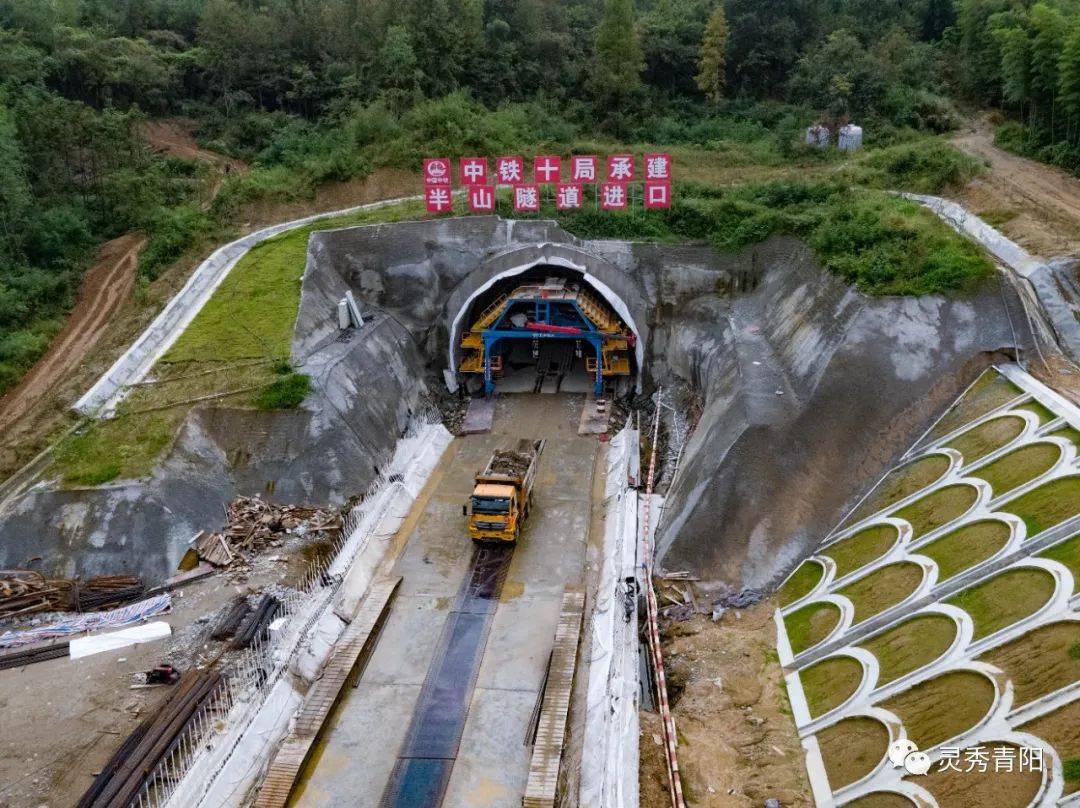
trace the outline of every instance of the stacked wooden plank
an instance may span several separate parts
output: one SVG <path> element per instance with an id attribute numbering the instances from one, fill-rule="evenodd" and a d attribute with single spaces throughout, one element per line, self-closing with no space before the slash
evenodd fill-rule
<path id="1" fill-rule="evenodd" d="M 216 671 L 190 671 L 184 675 L 165 703 L 133 731 L 98 775 L 78 804 L 78 808 L 128 808 L 135 800 L 147 779 L 152 775 L 158 764 L 172 749 L 176 741 L 200 708 L 222 683 L 222 675 Z"/>
<path id="2" fill-rule="evenodd" d="M 131 575 L 96 576 L 85 581 L 78 579 L 47 579 L 39 572 L 28 570 L 0 570 L 0 617 L 10 617 L 45 611 L 92 611 L 111 608 L 140 599 L 146 591 L 139 578 Z"/>
<path id="3" fill-rule="evenodd" d="M 276 753 L 254 804 L 256 808 L 284 808 L 311 749 L 349 676 L 370 654 L 401 578 L 379 580 L 373 584 L 360 608 L 335 645 L 332 654 L 320 676 L 311 687 L 296 719 L 293 730 Z"/>

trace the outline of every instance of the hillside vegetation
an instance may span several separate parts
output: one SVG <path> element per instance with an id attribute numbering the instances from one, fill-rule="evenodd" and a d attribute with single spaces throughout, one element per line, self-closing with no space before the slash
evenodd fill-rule
<path id="1" fill-rule="evenodd" d="M 709 206 L 712 226 L 666 222 L 672 236 L 694 231 L 720 245 L 740 243 L 783 230 L 809 237 L 828 264 L 872 292 L 918 292 L 952 288 L 978 269 L 961 248 L 934 235 L 916 252 L 927 260 L 888 267 L 931 227 L 900 204 L 839 190 L 840 183 L 930 191 L 961 182 L 974 170 L 932 138 L 957 120 L 949 97 L 961 86 L 954 67 L 968 40 L 953 0 L 774 0 L 763 15 L 756 0 L 367 0 L 311 0 L 303 4 L 264 0 L 0 0 L 0 392 L 11 386 L 42 351 L 57 328 L 96 244 L 127 231 L 142 230 L 150 236 L 140 269 L 150 279 L 186 252 L 223 239 L 255 203 L 308 198 L 323 183 L 365 176 L 382 165 L 415 170 L 424 155 L 636 150 L 652 144 L 675 152 L 682 179 L 714 185 L 752 184 L 717 201 L 713 191 L 691 191 L 688 218 Z M 193 118 L 203 147 L 249 162 L 253 170 L 217 179 L 207 167 L 154 153 L 139 134 L 141 121 L 175 114 Z M 865 126 L 869 151 L 850 173 L 835 153 L 811 154 L 800 144 L 803 127 L 818 119 L 835 124 L 851 116 Z M 870 224 L 883 243 L 855 245 L 862 258 L 847 257 L 851 223 Z M 772 208 L 770 180 L 783 180 L 793 201 Z M 835 190 L 825 193 L 816 178 L 831 178 Z M 975 0 L 957 0 L 960 12 Z"/>

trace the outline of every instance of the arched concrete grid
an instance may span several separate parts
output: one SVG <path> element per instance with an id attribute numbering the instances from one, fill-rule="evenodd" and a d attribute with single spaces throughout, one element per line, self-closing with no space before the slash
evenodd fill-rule
<path id="1" fill-rule="evenodd" d="M 1054 805 L 1063 795 L 1062 761 L 1054 748 L 1017 728 L 1080 697 L 1080 683 L 1073 684 L 1014 710 L 1011 683 L 1002 689 L 994 677 L 1003 674 L 991 665 L 972 659 L 992 647 L 1003 645 L 1041 626 L 1067 620 L 1080 621 L 1080 614 L 1070 604 L 1077 599 L 1076 584 L 1069 570 L 1057 562 L 1039 558 L 1021 558 L 1004 568 L 994 568 L 992 562 L 1020 549 L 1026 536 L 1022 520 L 1010 514 L 996 512 L 992 509 L 1051 479 L 1076 473 L 1077 449 L 1070 442 L 1045 436 L 1065 425 L 1080 423 L 1080 412 L 1055 394 L 1046 396 L 1041 384 L 1011 369 L 1009 375 L 1026 393 L 938 439 L 906 462 L 935 453 L 946 454 L 951 466 L 935 483 L 828 538 L 821 554 L 812 558 L 825 569 L 822 578 L 810 593 L 776 613 L 781 663 L 795 664 L 782 617 L 813 601 L 834 603 L 841 610 L 841 621 L 820 645 L 840 639 L 852 623 L 853 605 L 835 590 L 898 560 L 912 560 L 925 568 L 924 582 L 905 602 L 933 590 L 938 568 L 930 558 L 910 552 L 968 523 L 994 516 L 1009 524 L 1012 534 L 1007 544 L 992 557 L 972 567 L 986 572 L 963 587 L 967 588 L 1008 570 L 1026 567 L 1043 568 L 1055 577 L 1055 594 L 1032 615 L 974 643 L 972 618 L 957 607 L 934 603 L 913 612 L 896 608 L 896 617 L 874 631 L 874 636 L 916 615 L 938 613 L 952 617 L 958 628 L 951 647 L 934 662 L 877 689 L 878 664 L 871 654 L 853 644 L 835 649 L 829 656 L 843 654 L 857 659 L 865 668 L 861 684 L 843 704 L 812 720 L 797 670 L 786 675 L 794 715 L 804 741 L 815 800 L 819 806 L 844 804 L 872 792 L 886 790 L 906 795 L 922 805 L 936 805 L 930 794 L 883 761 L 869 774 L 833 794 L 814 733 L 842 719 L 861 715 L 881 719 L 893 740 L 905 736 L 904 726 L 897 715 L 874 705 L 948 671 L 973 670 L 990 676 L 995 685 L 995 702 L 982 720 L 963 734 L 930 751 L 935 763 L 943 746 L 962 747 L 999 741 L 1040 746 L 1049 761 L 1048 773 L 1032 805 Z M 1036 441 L 1057 443 L 1064 450 L 1053 467 L 1028 483 L 993 500 L 987 483 L 967 475 L 997 458 Z M 977 487 L 977 502 L 967 513 L 911 543 L 911 527 L 904 520 L 881 515 L 896 512 L 909 502 L 938 489 L 961 481 Z M 884 556 L 837 581 L 835 564 L 827 555 L 828 546 L 874 523 L 894 523 L 900 537 Z M 1021 416 L 1027 423 L 1019 436 L 986 457 L 967 465 L 957 451 L 942 446 L 959 434 L 1005 414 Z M 1015 408 L 1033 399 L 1049 407 L 1056 417 L 1040 426 L 1035 415 Z M 1068 541 L 1069 535 L 1054 541 Z"/>
<path id="2" fill-rule="evenodd" d="M 637 388 L 640 393 L 645 362 L 645 342 L 647 335 L 642 332 L 627 303 L 599 274 L 620 273 L 618 268 L 601 258 L 578 248 L 561 244 L 548 243 L 518 248 L 487 259 L 480 271 L 490 273 L 489 277 L 450 310 L 456 310 L 451 323 L 448 351 L 448 368 L 457 373 L 459 345 L 465 318 L 469 313 L 474 301 L 501 280 L 520 275 L 535 267 L 548 265 L 574 271 L 608 303 L 636 335 L 635 352 L 637 367 Z"/>

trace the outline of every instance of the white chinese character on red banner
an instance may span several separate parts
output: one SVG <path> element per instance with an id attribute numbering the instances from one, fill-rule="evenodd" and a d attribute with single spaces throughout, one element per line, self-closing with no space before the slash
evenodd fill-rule
<path id="1" fill-rule="evenodd" d="M 663 153 L 648 153 L 644 155 L 645 165 L 645 181 L 660 180 L 668 181 L 672 179 L 671 172 L 671 159 L 669 154 Z"/>
<path id="2" fill-rule="evenodd" d="M 524 182 L 524 162 L 522 157 L 513 156 L 511 157 L 501 157 L 496 160 L 496 182 L 499 184 L 516 184 Z"/>
<path id="3" fill-rule="evenodd" d="M 575 183 L 594 183 L 598 181 L 597 170 L 598 160 L 596 156 L 573 156 L 571 159 L 571 175 L 570 179 Z"/>
<path id="4" fill-rule="evenodd" d="M 452 209 L 452 200 L 450 188 L 435 186 L 429 186 L 425 188 L 426 205 L 428 213 L 441 213 L 446 212 Z"/>
<path id="5" fill-rule="evenodd" d="M 580 185 L 576 184 L 559 184 L 557 190 L 556 207 L 560 210 L 567 210 L 580 208 L 582 203 L 582 189 Z"/>
<path id="6" fill-rule="evenodd" d="M 538 211 L 540 207 L 539 196 L 539 187 L 536 185 L 519 185 L 514 187 L 514 209 L 518 211 Z"/>
<path id="7" fill-rule="evenodd" d="M 488 185 L 479 185 L 468 188 L 468 203 L 470 212 L 490 212 L 495 210 L 495 199 L 494 186 Z"/>
<path id="8" fill-rule="evenodd" d="M 633 180 L 634 176 L 634 160 L 633 155 L 612 155 L 607 158 L 607 178 L 609 182 L 628 182 Z"/>
<path id="9" fill-rule="evenodd" d="M 534 160 L 534 178 L 535 182 L 544 184 L 553 183 L 558 183 L 561 179 L 561 157 L 555 156 L 537 156 Z"/>
<path id="10" fill-rule="evenodd" d="M 445 158 L 428 158 L 423 161 L 424 169 L 424 181 L 426 186 L 447 186 L 451 185 L 451 178 L 450 161 Z"/>
<path id="11" fill-rule="evenodd" d="M 601 185 L 601 208 L 605 210 L 613 210 L 626 209 L 628 200 L 627 197 L 627 190 L 625 185 L 618 183 L 605 183 Z"/>
<path id="12" fill-rule="evenodd" d="M 669 182 L 645 182 L 645 207 L 649 209 L 663 209 L 670 208 L 671 204 L 671 187 Z"/>
<path id="13" fill-rule="evenodd" d="M 478 186 L 487 185 L 488 165 L 486 158 L 461 158 L 459 165 L 460 180 L 462 184 L 473 186 Z"/>

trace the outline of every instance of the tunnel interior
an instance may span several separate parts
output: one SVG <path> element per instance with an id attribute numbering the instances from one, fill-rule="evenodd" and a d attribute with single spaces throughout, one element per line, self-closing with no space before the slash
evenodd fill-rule
<path id="1" fill-rule="evenodd" d="M 631 389 L 638 371 L 635 349 L 637 336 L 602 293 L 587 281 L 583 273 L 566 267 L 543 264 L 498 279 L 466 306 L 455 351 L 459 379 L 473 392 L 534 393 L 588 393 L 616 395 Z"/>

